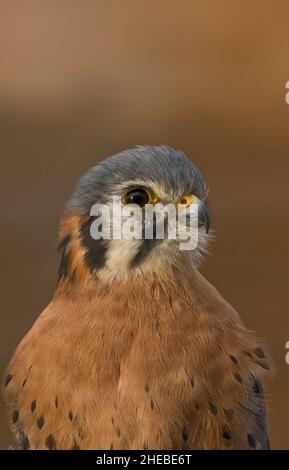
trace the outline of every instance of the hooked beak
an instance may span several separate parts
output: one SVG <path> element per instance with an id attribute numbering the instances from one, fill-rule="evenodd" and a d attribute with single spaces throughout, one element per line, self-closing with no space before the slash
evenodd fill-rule
<path id="1" fill-rule="evenodd" d="M 198 225 L 199 227 L 204 226 L 207 234 L 209 233 L 210 225 L 209 217 L 207 208 L 205 204 L 201 201 L 199 201 L 198 204 Z"/>

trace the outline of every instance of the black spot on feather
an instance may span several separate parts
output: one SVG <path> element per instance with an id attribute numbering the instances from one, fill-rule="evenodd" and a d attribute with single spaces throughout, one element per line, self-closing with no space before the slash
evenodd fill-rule
<path id="1" fill-rule="evenodd" d="M 182 437 L 185 442 L 187 441 L 189 436 L 188 431 L 186 427 L 187 426 L 183 426 L 182 433 Z"/>
<path id="2" fill-rule="evenodd" d="M 18 420 L 19 418 L 19 412 L 18 410 L 14 410 L 12 414 L 12 421 L 14 425 Z"/>
<path id="3" fill-rule="evenodd" d="M 257 364 L 262 367 L 262 368 L 266 370 L 270 370 L 269 364 L 265 361 L 261 362 L 262 361 L 257 361 Z"/>
<path id="4" fill-rule="evenodd" d="M 23 451 L 24 450 L 28 450 L 30 447 L 30 443 L 28 438 L 24 432 L 22 430 L 18 435 L 19 444 Z"/>
<path id="5" fill-rule="evenodd" d="M 224 427 L 222 429 L 222 435 L 225 440 L 230 440 L 232 438 L 232 434 L 230 430 Z"/>
<path id="6" fill-rule="evenodd" d="M 37 425 L 39 429 L 42 429 L 43 425 L 44 427 L 45 421 L 44 415 L 43 415 L 41 416 L 37 419 Z"/>
<path id="7" fill-rule="evenodd" d="M 252 387 L 253 391 L 257 394 L 261 394 L 262 396 L 263 392 L 263 389 L 260 381 L 256 378 L 254 378 L 252 382 Z"/>
<path id="8" fill-rule="evenodd" d="M 257 445 L 256 439 L 254 435 L 250 433 L 248 434 L 247 435 L 247 440 L 249 447 L 256 449 Z"/>
<path id="9" fill-rule="evenodd" d="M 229 356 L 232 362 L 236 365 L 238 365 L 238 359 L 236 358 L 237 357 L 231 354 L 229 354 Z"/>
<path id="10" fill-rule="evenodd" d="M 247 351 L 243 351 L 243 352 L 247 357 L 252 358 L 252 354 L 251 353 Z"/>
<path id="11" fill-rule="evenodd" d="M 60 262 L 59 266 L 58 275 L 59 281 L 67 276 L 68 272 L 68 264 L 69 260 L 68 245 L 72 237 L 68 234 L 62 239 L 58 247 L 58 250 L 61 254 Z"/>
<path id="12" fill-rule="evenodd" d="M 8 374 L 6 377 L 5 382 L 5 387 L 7 387 L 11 380 L 12 380 L 13 376 L 12 374 Z"/>
<path id="13" fill-rule="evenodd" d="M 254 351 L 257 357 L 261 358 L 261 359 L 265 358 L 265 356 L 264 351 L 260 348 L 255 348 Z"/>
<path id="14" fill-rule="evenodd" d="M 106 261 L 106 257 L 108 246 L 108 240 L 101 238 L 98 241 L 91 237 L 90 231 L 91 225 L 97 217 L 91 217 L 81 226 L 80 235 L 81 241 L 86 250 L 85 255 L 85 261 L 91 272 L 95 270 L 100 269 L 105 266 Z"/>
<path id="15" fill-rule="evenodd" d="M 236 380 L 237 381 L 240 383 L 244 382 L 243 381 L 243 380 L 240 374 L 239 373 L 235 373 L 234 376 L 234 377 Z"/>
<path id="16" fill-rule="evenodd" d="M 54 437 L 51 433 L 47 438 L 45 442 L 46 447 L 50 450 L 56 450 L 56 442 Z"/>
<path id="17" fill-rule="evenodd" d="M 217 407 L 216 406 L 213 402 L 209 402 L 208 408 L 209 406 L 209 410 L 213 415 L 217 415 L 218 411 Z"/>

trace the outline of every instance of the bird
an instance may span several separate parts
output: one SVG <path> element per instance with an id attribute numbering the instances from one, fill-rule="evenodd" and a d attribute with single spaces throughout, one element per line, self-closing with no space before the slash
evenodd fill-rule
<path id="1" fill-rule="evenodd" d="M 13 437 L 12 449 L 33 450 L 163 450 L 205 450 L 270 449 L 267 427 L 264 382 L 271 375 L 273 367 L 269 351 L 259 336 L 246 328 L 237 312 L 201 274 L 201 265 L 212 237 L 208 205 L 208 188 L 203 174 L 182 151 L 164 145 L 154 146 L 140 146 L 119 152 L 97 163 L 80 178 L 64 208 L 59 227 L 59 248 L 60 258 L 58 282 L 52 300 L 17 347 L 5 371 L 2 389 Z M 120 198 L 123 206 L 145 208 L 150 202 L 171 203 L 196 201 L 199 209 L 198 244 L 194 250 L 180 250 L 178 240 L 172 239 L 95 239 L 91 236 L 91 227 L 96 218 L 90 210 L 97 203 L 110 206 L 113 196 Z"/>

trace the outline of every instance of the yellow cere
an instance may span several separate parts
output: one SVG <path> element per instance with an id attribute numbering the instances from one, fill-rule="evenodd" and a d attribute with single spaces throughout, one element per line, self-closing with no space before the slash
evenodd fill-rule
<path id="1" fill-rule="evenodd" d="M 181 204 L 187 206 L 185 207 L 189 207 L 192 202 L 196 199 L 197 201 L 197 198 L 192 194 L 184 194 L 186 195 L 182 195 L 180 199 L 177 202 L 177 204 Z"/>

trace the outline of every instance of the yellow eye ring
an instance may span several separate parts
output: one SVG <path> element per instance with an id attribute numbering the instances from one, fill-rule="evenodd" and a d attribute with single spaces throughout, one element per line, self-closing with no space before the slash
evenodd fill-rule
<path id="1" fill-rule="evenodd" d="M 153 191 L 150 189 L 142 187 L 134 187 L 136 188 L 131 188 L 124 192 L 122 196 L 121 197 L 121 202 L 123 206 L 126 206 L 130 204 L 133 204 L 143 208 L 148 204 L 156 204 L 158 201 L 158 199 Z"/>
<path id="2" fill-rule="evenodd" d="M 196 198 L 193 194 L 185 194 L 181 196 L 177 202 L 177 204 L 180 204 L 186 206 L 184 207 L 189 207 L 190 205 Z"/>

